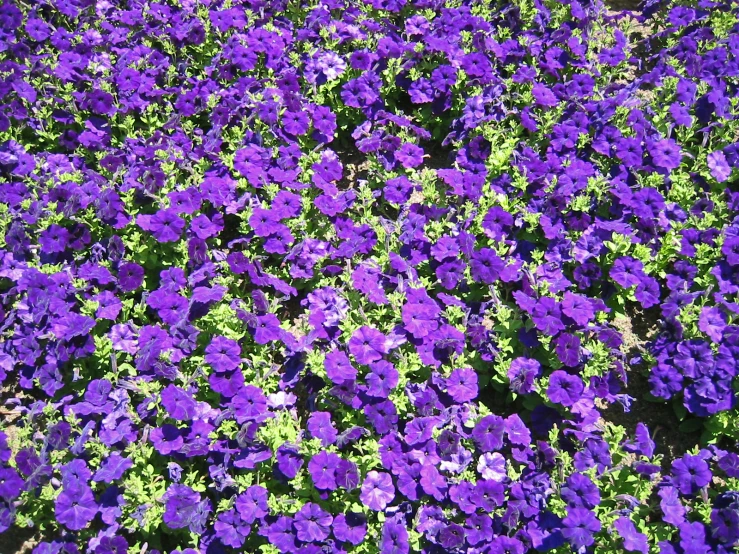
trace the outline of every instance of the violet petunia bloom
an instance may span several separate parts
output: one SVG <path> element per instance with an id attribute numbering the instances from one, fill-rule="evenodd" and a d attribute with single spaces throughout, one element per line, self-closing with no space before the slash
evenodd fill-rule
<path id="1" fill-rule="evenodd" d="M 56 520 L 67 528 L 73 531 L 77 531 L 86 527 L 94 518 L 98 510 L 97 504 L 94 496 L 90 488 L 85 484 L 79 483 L 67 490 L 66 488 L 57 498 L 55 502 L 55 512 Z"/>
<path id="2" fill-rule="evenodd" d="M 409 550 L 409 535 L 407 530 L 401 519 L 387 519 L 383 525 L 380 547 L 383 554 L 408 554 Z"/>
<path id="3" fill-rule="evenodd" d="M 658 141 L 648 142 L 647 147 L 648 151 L 652 158 L 654 165 L 669 172 L 679 167 L 682 159 L 682 153 L 679 145 L 673 139 L 663 139 Z"/>
<path id="4" fill-rule="evenodd" d="M 447 389 L 448 394 L 457 402 L 461 403 L 473 400 L 478 396 L 478 380 L 477 373 L 472 369 L 455 369 L 446 381 Z"/>
<path id="5" fill-rule="evenodd" d="M 387 506 L 395 497 L 395 489 L 390 475 L 373 470 L 368 473 L 361 487 L 360 499 L 366 506 L 375 511 L 384 511 Z"/>
<path id="6" fill-rule="evenodd" d="M 569 374 L 562 370 L 557 370 L 550 375 L 547 395 L 551 402 L 558 403 L 566 407 L 574 405 L 581 397 L 584 387 L 582 381 L 579 377 Z"/>
<path id="7" fill-rule="evenodd" d="M 346 514 L 339 514 L 334 518 L 333 525 L 333 535 L 340 541 L 350 543 L 357 546 L 363 542 L 367 532 L 367 520 L 363 513 L 350 512 Z"/>
<path id="8" fill-rule="evenodd" d="M 307 428 L 312 437 L 320 439 L 324 447 L 328 446 L 336 441 L 338 433 L 332 422 L 330 412 L 314 412 L 308 417 Z"/>
<path id="9" fill-rule="evenodd" d="M 639 552 L 642 554 L 648 554 L 649 550 L 648 541 L 648 537 L 644 534 L 639 532 L 633 522 L 627 517 L 622 516 L 614 522 L 614 527 L 624 541 L 623 545 L 625 550 L 631 552 Z"/>
<path id="10" fill-rule="evenodd" d="M 153 215 L 139 215 L 137 218 L 137 224 L 143 229 L 152 233 L 155 239 L 161 243 L 174 242 L 179 240 L 185 228 L 186 223 L 177 213 L 174 209 L 169 208 L 160 210 Z"/>
<path id="11" fill-rule="evenodd" d="M 550 336 L 554 336 L 560 331 L 565 329 L 562 319 L 562 315 L 560 305 L 555 299 L 548 297 L 541 297 L 534 306 L 531 313 L 531 317 L 537 329 Z"/>
<path id="12" fill-rule="evenodd" d="M 537 360 L 523 357 L 520 357 L 513 360 L 508 371 L 508 376 L 510 383 L 510 388 L 514 393 L 521 394 L 528 394 L 532 392 L 535 379 L 541 375 L 541 365 Z"/>
<path id="13" fill-rule="evenodd" d="M 379 360 L 388 352 L 386 337 L 380 331 L 368 326 L 363 326 L 355 331 L 347 344 L 350 352 L 360 364 L 366 365 Z"/>
<path id="14" fill-rule="evenodd" d="M 720 183 L 728 180 L 731 175 L 732 169 L 727 160 L 723 151 L 715 151 L 707 155 L 707 165 L 712 176 Z"/>
<path id="15" fill-rule="evenodd" d="M 503 437 L 505 429 L 505 422 L 503 418 L 495 415 L 489 415 L 482 418 L 474 427 L 472 433 L 472 437 L 482 452 L 488 452 L 501 449 L 503 445 Z"/>
<path id="16" fill-rule="evenodd" d="M 217 372 L 224 372 L 238 368 L 241 363 L 241 348 L 237 342 L 222 336 L 215 336 L 205 350 L 205 362 L 211 366 Z"/>
<path id="17" fill-rule="evenodd" d="M 333 520 L 332 516 L 321 508 L 318 504 L 312 502 L 308 502 L 296 513 L 293 524 L 295 528 L 297 537 L 299 540 L 310 543 L 323 541 L 328 538 Z"/>
<path id="18" fill-rule="evenodd" d="M 170 384 L 161 392 L 161 402 L 168 415 L 174 419 L 180 421 L 186 421 L 190 420 L 194 417 L 196 408 L 196 402 L 190 393 L 174 385 Z"/>
<path id="19" fill-rule="evenodd" d="M 594 536 L 601 528 L 601 523 L 592 511 L 582 507 L 570 508 L 567 515 L 562 522 L 564 526 L 562 530 L 562 534 L 570 543 L 574 548 L 579 549 L 592 545 L 595 541 Z"/>
<path id="20" fill-rule="evenodd" d="M 695 455 L 685 454 L 682 458 L 672 461 L 672 484 L 679 490 L 681 494 L 690 496 L 696 494 L 703 487 L 707 486 L 711 481 L 712 473 L 707 462 L 699 455 Z"/>
<path id="21" fill-rule="evenodd" d="M 322 490 L 335 490 L 338 485 L 336 479 L 336 473 L 342 460 L 337 454 L 330 452 L 324 450 L 313 456 L 308 464 L 308 470 L 316 488 Z"/>

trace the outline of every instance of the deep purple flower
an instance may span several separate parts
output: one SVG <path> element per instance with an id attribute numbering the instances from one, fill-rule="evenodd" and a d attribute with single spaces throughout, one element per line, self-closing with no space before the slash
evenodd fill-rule
<path id="1" fill-rule="evenodd" d="M 558 403 L 568 407 L 576 403 L 581 397 L 584 387 L 581 379 L 577 376 L 571 375 L 561 370 L 557 370 L 551 374 L 547 391 L 547 395 L 551 402 Z"/>
<path id="2" fill-rule="evenodd" d="M 139 288 L 142 284 L 144 280 L 144 269 L 139 265 L 135 263 L 123 263 L 118 269 L 118 286 L 122 292 L 131 292 Z"/>
<path id="3" fill-rule="evenodd" d="M 9 501 L 15 500 L 19 496 L 23 489 L 24 481 L 13 468 L 7 467 L 9 468 L 0 468 L 0 498 Z"/>
<path id="4" fill-rule="evenodd" d="M 77 531 L 86 527 L 96 515 L 98 508 L 95 498 L 90 488 L 84 484 L 78 484 L 68 490 L 66 489 L 58 496 L 55 502 L 55 512 L 56 520 L 72 531 Z"/>
<path id="5" fill-rule="evenodd" d="M 365 515 L 360 513 L 350 512 L 346 514 L 339 514 L 334 518 L 333 525 L 333 535 L 340 541 L 350 543 L 357 546 L 363 542 L 367 532 L 367 521 Z"/>
<path id="6" fill-rule="evenodd" d="M 715 151 L 707 155 L 707 164 L 711 174 L 718 182 L 723 182 L 729 179 L 732 170 L 723 151 Z"/>
<path id="7" fill-rule="evenodd" d="M 269 511 L 268 502 L 269 492 L 263 487 L 258 485 L 254 485 L 249 487 L 246 491 L 237 496 L 234 505 L 240 516 L 243 521 L 249 524 L 267 515 Z"/>
<path id="8" fill-rule="evenodd" d="M 384 360 L 380 360 L 371 364 L 371 372 L 367 375 L 366 380 L 368 386 L 367 393 L 372 396 L 382 398 L 387 398 L 390 393 L 398 384 L 399 376 L 397 369 L 391 363 Z"/>
<path id="9" fill-rule="evenodd" d="M 601 523 L 592 511 L 585 508 L 578 507 L 576 508 L 570 508 L 567 515 L 562 522 L 564 526 L 562 530 L 562 534 L 570 543 L 573 547 L 578 549 L 592 545 L 595 541 L 594 536 L 601 528 Z"/>
<path id="10" fill-rule="evenodd" d="M 508 371 L 508 376 L 510 383 L 510 388 L 514 393 L 521 394 L 528 394 L 532 392 L 535 379 L 541 375 L 541 366 L 538 361 L 530 358 L 519 357 L 513 360 Z"/>
<path id="11" fill-rule="evenodd" d="M 575 335 L 567 333 L 561 333 L 555 340 L 555 350 L 558 358 L 565 366 L 572 367 L 576 367 L 580 361 L 580 339 Z"/>
<path id="12" fill-rule="evenodd" d="M 648 142 L 647 147 L 655 166 L 666 170 L 669 172 L 679 167 L 682 159 L 682 153 L 678 144 L 673 139 L 664 139 L 658 141 Z"/>
<path id="13" fill-rule="evenodd" d="M 330 380 L 336 384 L 340 384 L 346 381 L 351 381 L 355 379 L 357 375 L 357 371 L 352 365 L 347 355 L 340 350 L 334 350 L 326 355 L 325 362 L 325 367 L 326 373 Z"/>
<path id="14" fill-rule="evenodd" d="M 170 417 L 180 421 L 187 421 L 192 419 L 195 415 L 196 403 L 191 394 L 174 385 L 170 384 L 162 391 L 161 396 L 162 404 Z"/>
<path id="15" fill-rule="evenodd" d="M 550 297 L 541 297 L 534 306 L 531 313 L 531 317 L 537 329 L 550 336 L 554 336 L 565 328 L 561 318 L 561 309 L 559 303 L 554 299 Z"/>
<path id="16" fill-rule="evenodd" d="M 224 372 L 238 368 L 241 363 L 241 349 L 237 342 L 222 336 L 215 336 L 205 350 L 205 362 L 209 364 L 217 372 Z"/>
<path id="17" fill-rule="evenodd" d="M 701 311 L 698 324 L 699 329 L 711 338 L 714 342 L 718 343 L 721 342 L 723 332 L 726 327 L 726 323 L 727 319 L 725 314 L 719 308 L 704 306 Z"/>
<path id="18" fill-rule="evenodd" d="M 584 326 L 588 324 L 595 316 L 595 311 L 592 303 L 587 297 L 566 291 L 563 298 L 562 305 L 562 312 L 567 316 L 574 320 L 577 325 Z"/>
<path id="19" fill-rule="evenodd" d="M 674 486 L 678 488 L 681 494 L 686 495 L 691 495 L 695 494 L 703 487 L 707 486 L 711 481 L 712 474 L 707 462 L 699 455 L 694 456 L 686 453 L 682 458 L 673 461 L 672 466 L 672 481 Z"/>
<path id="20" fill-rule="evenodd" d="M 624 288 L 628 288 L 632 286 L 637 285 L 641 282 L 641 277 L 644 275 L 642 262 L 630 257 L 626 256 L 616 259 L 610 271 L 610 276 L 613 280 Z"/>
<path id="21" fill-rule="evenodd" d="M 600 504 L 600 492 L 598 488 L 587 476 L 580 473 L 574 473 L 568 476 L 565 483 L 561 489 L 561 493 L 562 499 L 566 501 L 570 507 L 580 507 L 589 509 L 593 509 Z"/>
<path id="22" fill-rule="evenodd" d="M 331 420 L 331 414 L 328 412 L 313 412 L 308 419 L 307 427 L 312 437 L 320 439 L 324 447 L 334 443 L 336 440 L 338 433 Z"/>
<path id="23" fill-rule="evenodd" d="M 386 519 L 382 531 L 380 547 L 383 554 L 408 554 L 409 550 L 409 539 L 408 532 L 401 519 Z"/>
<path id="24" fill-rule="evenodd" d="M 137 224 L 143 229 L 152 233 L 155 239 L 160 243 L 173 242 L 178 241 L 185 228 L 186 224 L 184 220 L 178 216 L 175 210 L 168 208 L 159 211 L 153 215 L 139 215 L 137 218 Z"/>
<path id="25" fill-rule="evenodd" d="M 482 418 L 475 426 L 472 432 L 472 436 L 480 449 L 484 452 L 488 452 L 502 448 L 503 444 L 503 437 L 505 429 L 505 421 L 501 417 L 493 415 L 489 415 Z"/>

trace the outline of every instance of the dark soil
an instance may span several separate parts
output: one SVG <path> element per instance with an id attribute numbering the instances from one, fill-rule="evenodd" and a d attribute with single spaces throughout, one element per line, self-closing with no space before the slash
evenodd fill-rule
<path id="1" fill-rule="evenodd" d="M 675 457 L 679 457 L 699 443 L 700 431 L 687 432 L 679 430 L 680 422 L 671 404 L 664 401 L 650 401 L 650 386 L 648 382 L 650 367 L 642 361 L 641 356 L 645 351 L 647 343 L 654 338 L 658 331 L 657 323 L 659 316 L 655 310 L 649 310 L 645 312 L 635 311 L 627 317 L 616 317 L 612 323 L 622 334 L 623 342 L 621 349 L 626 358 L 626 369 L 628 381 L 623 392 L 634 398 L 629 412 L 625 412 L 620 404 L 609 405 L 602 413 L 605 420 L 624 427 L 629 434 L 633 434 L 637 423 L 641 422 L 647 425 L 657 446 L 656 453 L 664 455 L 663 464 L 667 467 Z"/>
<path id="2" fill-rule="evenodd" d="M 31 528 L 19 528 L 14 526 L 0 535 L 0 553 L 5 554 L 30 554 L 38 541 L 35 535 L 35 529 Z"/>

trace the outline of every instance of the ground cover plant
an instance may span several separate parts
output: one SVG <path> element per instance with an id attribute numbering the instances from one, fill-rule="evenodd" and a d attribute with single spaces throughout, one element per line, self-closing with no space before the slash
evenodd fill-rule
<path id="1" fill-rule="evenodd" d="M 739 540 L 739 413 L 736 408 L 739 292 L 739 6 L 734 2 L 645 1 L 636 12 L 612 12 L 599 2 L 430 0 L 3 0 L 0 11 L 0 545 L 29 535 L 33 554 L 407 553 L 654 552 L 685 554 L 734 552 Z"/>

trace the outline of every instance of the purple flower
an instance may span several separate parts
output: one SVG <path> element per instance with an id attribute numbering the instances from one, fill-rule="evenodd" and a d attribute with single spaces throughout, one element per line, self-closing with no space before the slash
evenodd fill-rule
<path id="1" fill-rule="evenodd" d="M 574 405 L 581 397 L 584 387 L 582 381 L 579 377 L 571 375 L 562 370 L 557 370 L 551 374 L 547 391 L 547 395 L 551 402 L 561 404 L 567 407 Z"/>
<path id="2" fill-rule="evenodd" d="M 297 538 L 302 541 L 307 542 L 321 542 L 328 538 L 333 520 L 332 516 L 318 505 L 312 502 L 308 502 L 296 513 L 293 524 L 296 530 Z"/>
<path id="3" fill-rule="evenodd" d="M 503 261 L 491 248 L 482 248 L 472 254 L 470 261 L 470 268 L 472 277 L 476 282 L 480 282 L 486 284 L 494 284 L 498 279 L 505 266 Z"/>
<path id="4" fill-rule="evenodd" d="M 530 358 L 519 357 L 513 360 L 508 371 L 508 377 L 510 381 L 510 388 L 514 393 L 521 394 L 529 394 L 533 389 L 534 380 L 541 375 L 541 366 L 538 361 Z"/>
<path id="5" fill-rule="evenodd" d="M 566 291 L 563 298 L 562 305 L 562 312 L 567 316 L 574 320 L 577 325 L 585 326 L 594 319 L 595 313 L 592 302 L 587 297 Z"/>
<path id="6" fill-rule="evenodd" d="M 420 472 L 420 483 L 424 492 L 438 501 L 443 501 L 446 496 L 447 490 L 447 482 L 443 475 L 439 472 L 435 466 L 428 462 L 427 464 L 422 466 Z"/>
<path id="7" fill-rule="evenodd" d="M 520 417 L 516 414 L 512 414 L 505 419 L 505 429 L 509 442 L 516 445 L 527 446 L 531 444 L 531 435 L 529 430 Z"/>
<path id="8" fill-rule="evenodd" d="M 503 418 L 493 415 L 489 415 L 482 418 L 475 426 L 472 432 L 472 436 L 479 448 L 484 452 L 488 452 L 501 449 L 503 445 L 503 439 L 505 428 L 505 422 Z"/>
<path id="9" fill-rule="evenodd" d="M 384 360 L 379 361 L 371 364 L 371 372 L 367 375 L 366 380 L 368 386 L 367 393 L 371 396 L 382 398 L 387 398 L 391 391 L 397 386 L 399 377 L 398 372 L 392 364 Z"/>
<path id="10" fill-rule="evenodd" d="M 269 512 L 268 503 L 269 492 L 263 487 L 258 485 L 254 485 L 249 487 L 246 491 L 236 497 L 234 505 L 240 516 L 243 521 L 250 524 L 257 520 L 266 516 Z"/>
<path id="11" fill-rule="evenodd" d="M 177 484 L 171 484 L 161 499 L 165 504 L 165 512 L 163 518 L 164 523 L 173 529 L 188 527 L 192 532 L 201 533 L 204 531 L 205 522 L 211 509 L 209 500 L 201 500 L 200 495 L 188 486 Z"/>
<path id="12" fill-rule="evenodd" d="M 402 523 L 402 519 L 386 519 L 382 531 L 380 547 L 380 551 L 384 554 L 408 554 L 409 550 L 409 538 L 407 529 Z"/>
<path id="13" fill-rule="evenodd" d="M 335 350 L 326 355 L 325 362 L 325 367 L 326 373 L 330 380 L 336 384 L 341 384 L 346 381 L 353 381 L 357 375 L 357 371 L 352 365 L 347 355 L 343 351 Z"/>
<path id="14" fill-rule="evenodd" d="M 379 360 L 388 352 L 385 335 L 373 328 L 368 326 L 363 326 L 355 331 L 347 344 L 350 352 L 354 357 L 358 363 L 366 365 Z"/>
<path id="15" fill-rule="evenodd" d="M 698 324 L 699 329 L 711 338 L 715 343 L 721 343 L 723 332 L 726 327 L 727 318 L 723 311 L 716 307 L 712 307 L 704 306 L 701 311 Z"/>
<path id="16" fill-rule="evenodd" d="M 139 288 L 142 284 L 144 280 L 144 269 L 139 265 L 135 263 L 123 263 L 118 269 L 118 286 L 121 291 L 126 292 L 131 292 Z"/>
<path id="17" fill-rule="evenodd" d="M 567 515 L 562 522 L 564 526 L 562 530 L 562 534 L 570 543 L 574 548 L 579 549 L 592 545 L 595 541 L 594 536 L 601 528 L 601 523 L 593 512 L 585 508 L 578 507 L 569 509 Z"/>
<path id="18" fill-rule="evenodd" d="M 205 350 L 205 362 L 209 364 L 217 372 L 224 372 L 236 369 L 241 365 L 241 348 L 237 342 L 222 336 L 215 336 Z"/>
<path id="19" fill-rule="evenodd" d="M 154 215 L 139 215 L 137 218 L 137 224 L 143 229 L 152 233 L 155 239 L 160 243 L 173 242 L 178 241 L 185 228 L 186 224 L 184 220 L 178 216 L 176 210 L 169 208 L 157 211 Z"/>
<path id="20" fill-rule="evenodd" d="M 448 394 L 457 402 L 461 403 L 470 401 L 477 397 L 478 391 L 478 378 L 476 372 L 472 369 L 455 369 L 446 382 Z"/>
<path id="21" fill-rule="evenodd" d="M 681 458 L 673 461 L 672 466 L 672 484 L 679 490 L 681 494 L 690 496 L 696 494 L 703 487 L 707 486 L 711 481 L 712 474 L 706 461 L 699 455 L 694 455 L 686 454 Z"/>
<path id="22" fill-rule="evenodd" d="M 161 454 L 166 456 L 174 452 L 178 452 L 184 444 L 184 438 L 181 431 L 173 425 L 166 424 L 161 427 L 156 428 L 151 431 L 149 437 L 156 450 Z"/>
<path id="23" fill-rule="evenodd" d="M 23 489 L 24 481 L 13 468 L 7 467 L 9 468 L 0 468 L 0 498 L 9 501 L 15 500 L 19 496 Z"/>
<path id="24" fill-rule="evenodd" d="M 560 331 L 564 330 L 564 325 L 561 319 L 561 309 L 559 303 L 554 299 L 550 297 L 541 297 L 534 306 L 531 313 L 531 317 L 537 329 L 550 336 L 554 336 Z"/>
<path id="25" fill-rule="evenodd" d="M 616 259 L 610 271 L 610 277 L 618 284 L 625 288 L 640 284 L 642 275 L 644 275 L 642 262 L 630 257 L 623 257 Z"/>
<path id="26" fill-rule="evenodd" d="M 232 399 L 232 406 L 237 422 L 241 424 L 249 420 L 258 421 L 263 420 L 265 416 L 267 408 L 267 399 L 263 392 L 260 388 L 253 385 L 247 385 Z"/>
<path id="27" fill-rule="evenodd" d="M 614 522 L 614 527 L 624 540 L 624 549 L 630 552 L 640 552 L 643 554 L 648 554 L 649 550 L 648 539 L 646 535 L 637 531 L 636 527 L 630 519 L 622 516 Z"/>
<path id="28" fill-rule="evenodd" d="M 282 475 L 288 479 L 293 479 L 304 464 L 303 458 L 301 457 L 297 448 L 287 444 L 282 444 L 276 451 L 277 468 Z"/>
<path id="29" fill-rule="evenodd" d="M 250 533 L 251 527 L 243 522 L 235 510 L 231 509 L 220 513 L 213 527 L 216 535 L 224 545 L 239 549 L 244 543 L 246 538 Z"/>
<path id="30" fill-rule="evenodd" d="M 479 480 L 474 486 L 471 497 L 472 502 L 480 509 L 487 513 L 493 512 L 498 507 L 503 505 L 505 498 L 505 487 L 501 482 L 490 480 Z"/>
<path id="31" fill-rule="evenodd" d="M 361 487 L 360 500 L 371 509 L 377 511 L 384 511 L 387 506 L 395 497 L 395 489 L 390 474 L 378 472 L 373 470 L 368 473 Z"/>
<path id="32" fill-rule="evenodd" d="M 102 481 L 110 483 L 121 478 L 125 472 L 133 466 L 133 461 L 128 458 L 122 457 L 118 452 L 114 452 L 109 456 L 107 457 L 93 477 L 93 481 Z"/>
<path id="33" fill-rule="evenodd" d="M 313 412 L 308 419 L 307 428 L 312 437 L 320 439 L 324 447 L 334 443 L 337 437 L 337 431 L 331 420 L 331 414 L 328 412 Z"/>
<path id="34" fill-rule="evenodd" d="M 647 146 L 649 154 L 651 155 L 654 165 L 669 172 L 679 167 L 682 159 L 682 153 L 678 144 L 673 139 L 663 139 L 663 140 L 648 142 Z"/>
<path id="35" fill-rule="evenodd" d="M 336 472 L 342 460 L 337 454 L 330 452 L 324 450 L 313 456 L 308 464 L 308 469 L 314 484 L 317 489 L 326 490 L 335 490 L 338 486 L 336 480 Z"/>
<path id="36" fill-rule="evenodd" d="M 333 533 L 337 540 L 350 543 L 357 546 L 363 542 L 367 532 L 367 521 L 365 515 L 360 513 L 350 512 L 346 514 L 339 514 L 334 518 L 333 525 Z"/>
<path id="37" fill-rule="evenodd" d="M 196 403 L 191 394 L 174 385 L 170 384 L 162 391 L 161 396 L 162 404 L 171 418 L 180 421 L 186 421 L 190 420 L 194 417 L 196 408 Z"/>
<path id="38" fill-rule="evenodd" d="M 92 520 L 95 516 L 98 510 L 97 504 L 94 496 L 90 488 L 86 485 L 79 483 L 77 485 L 63 491 L 57 498 L 55 502 L 55 512 L 56 520 L 72 531 L 77 531 L 86 527 Z"/>
<path id="39" fill-rule="evenodd" d="M 555 340 L 555 349 L 558 359 L 566 366 L 571 367 L 575 367 L 579 364 L 580 358 L 580 339 L 575 335 L 567 333 L 561 333 Z"/>
<path id="40" fill-rule="evenodd" d="M 272 313 L 256 316 L 256 321 L 254 339 L 257 344 L 266 344 L 280 339 L 282 332 L 279 319 Z"/>
<path id="41" fill-rule="evenodd" d="M 579 507 L 592 509 L 599 505 L 601 500 L 599 488 L 587 476 L 580 473 L 574 473 L 568 476 L 565 483 L 562 487 L 560 493 L 563 500 L 571 507 Z"/>
<path id="42" fill-rule="evenodd" d="M 716 151 L 707 155 L 707 164 L 711 174 L 718 182 L 724 182 L 730 178 L 732 170 L 723 151 Z"/>

